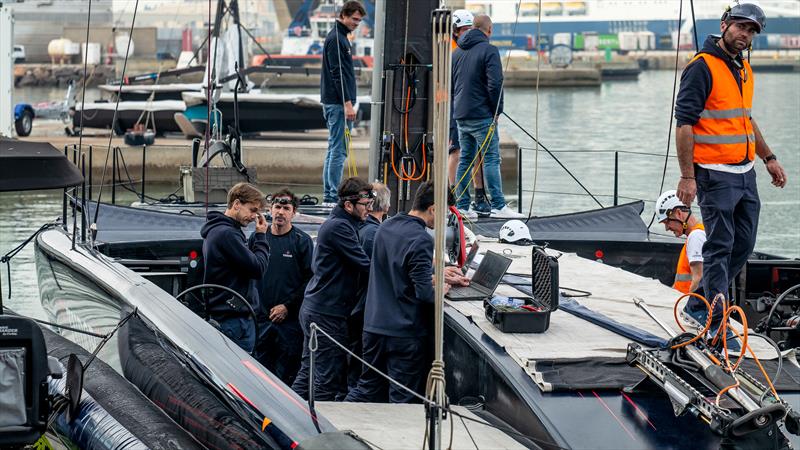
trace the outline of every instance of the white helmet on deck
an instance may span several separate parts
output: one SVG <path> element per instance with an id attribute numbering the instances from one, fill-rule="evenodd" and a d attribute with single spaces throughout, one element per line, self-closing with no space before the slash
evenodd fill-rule
<path id="1" fill-rule="evenodd" d="M 657 200 L 655 205 L 656 213 L 656 221 L 660 223 L 668 219 L 668 213 L 677 207 L 681 207 L 686 208 L 686 205 L 678 199 L 676 189 L 663 192 Z"/>
<path id="2" fill-rule="evenodd" d="M 523 245 L 527 245 L 532 243 L 530 231 L 526 224 L 522 220 L 513 219 L 515 220 L 510 220 L 503 224 L 499 232 L 499 237 L 501 242 L 518 244 Z"/>
<path id="3" fill-rule="evenodd" d="M 467 26 L 472 26 L 474 19 L 474 15 L 469 11 L 465 9 L 457 9 L 452 14 L 452 20 L 453 28 L 455 29 Z"/>

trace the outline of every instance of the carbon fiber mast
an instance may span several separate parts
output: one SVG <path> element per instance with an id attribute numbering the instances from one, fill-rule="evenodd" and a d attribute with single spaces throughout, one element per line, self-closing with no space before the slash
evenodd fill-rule
<path id="1" fill-rule="evenodd" d="M 376 48 L 373 88 L 372 133 L 370 147 L 370 179 L 381 181 L 392 190 L 391 212 L 408 211 L 418 184 L 433 178 L 433 104 L 431 100 L 433 55 L 431 19 L 433 11 L 439 7 L 439 0 L 377 0 L 375 11 L 375 36 Z"/>

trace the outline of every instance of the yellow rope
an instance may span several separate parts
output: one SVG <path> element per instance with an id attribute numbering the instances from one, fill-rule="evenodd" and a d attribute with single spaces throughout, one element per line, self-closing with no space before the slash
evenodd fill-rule
<path id="1" fill-rule="evenodd" d="M 358 175 L 357 167 L 355 159 L 354 152 L 352 149 L 351 142 L 352 140 L 350 131 L 345 120 L 345 126 L 344 135 L 347 154 L 347 161 L 348 173 L 349 177 L 357 177 Z"/>
<path id="2" fill-rule="evenodd" d="M 470 186 L 474 181 L 476 173 L 472 169 L 479 157 L 482 159 L 488 149 L 487 144 L 493 137 L 496 126 L 496 122 L 493 121 L 481 145 L 477 151 L 475 156 L 460 179 L 455 184 L 452 189 L 457 201 L 468 191 Z M 468 174 L 472 174 L 469 181 L 461 193 L 456 192 L 457 188 L 467 175 Z"/>

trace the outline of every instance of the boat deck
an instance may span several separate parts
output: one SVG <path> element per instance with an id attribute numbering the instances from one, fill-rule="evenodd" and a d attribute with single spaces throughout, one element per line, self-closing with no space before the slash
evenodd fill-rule
<path id="1" fill-rule="evenodd" d="M 577 256 L 548 249 L 547 253 L 558 257 L 561 297 L 560 302 L 589 308 L 593 313 L 602 315 L 644 338 L 653 341 L 668 340 L 668 334 L 633 303 L 634 296 L 644 299 L 651 311 L 662 321 L 678 331 L 673 314 L 673 305 L 681 294 L 656 280 L 642 277 L 623 270 Z M 625 357 L 628 344 L 632 339 L 592 323 L 566 311 L 562 308 L 551 313 L 549 330 L 537 334 L 503 333 L 486 319 L 482 301 L 456 301 L 446 300 L 447 304 L 462 314 L 499 345 L 536 381 L 540 389 L 546 392 L 553 389 L 542 378 L 536 361 L 575 360 L 590 358 L 608 358 L 621 359 Z M 531 277 L 532 269 L 531 247 L 502 244 L 494 240 L 481 240 L 478 259 L 488 249 L 513 259 L 508 273 Z M 761 360 L 776 359 L 774 349 L 754 338 L 750 344 Z M 500 284 L 495 295 L 513 297 L 526 297 L 523 293 L 508 285 Z M 562 296 L 567 288 L 591 292 L 591 296 L 571 299 Z"/>
<path id="2" fill-rule="evenodd" d="M 420 404 L 389 404 L 334 402 L 318 402 L 315 407 L 340 430 L 351 430 L 373 447 L 388 449 L 417 449 L 422 447 L 426 429 L 425 408 Z M 442 422 L 442 448 L 448 445 L 451 433 L 450 419 L 454 419 L 452 426 L 452 449 L 519 449 L 526 448 L 503 432 L 491 427 L 448 415 L 448 419 Z M 483 421 L 465 408 L 458 406 L 450 407 L 460 414 Z"/>

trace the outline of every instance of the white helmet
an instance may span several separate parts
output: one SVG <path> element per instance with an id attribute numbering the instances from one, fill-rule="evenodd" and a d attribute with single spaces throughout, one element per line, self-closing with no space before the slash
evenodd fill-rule
<path id="1" fill-rule="evenodd" d="M 474 19 L 474 15 L 469 11 L 465 9 L 455 10 L 452 14 L 452 23 L 454 29 L 467 26 L 472 26 Z"/>
<path id="2" fill-rule="evenodd" d="M 526 224 L 520 220 L 514 219 L 515 220 L 510 220 L 503 224 L 499 232 L 500 242 L 515 243 L 523 245 L 532 243 L 530 231 Z"/>
<path id="3" fill-rule="evenodd" d="M 669 190 L 662 193 L 656 202 L 655 206 L 656 210 L 656 221 L 660 223 L 668 219 L 668 213 L 676 207 L 682 207 L 686 208 L 686 205 L 678 199 L 676 190 Z"/>

